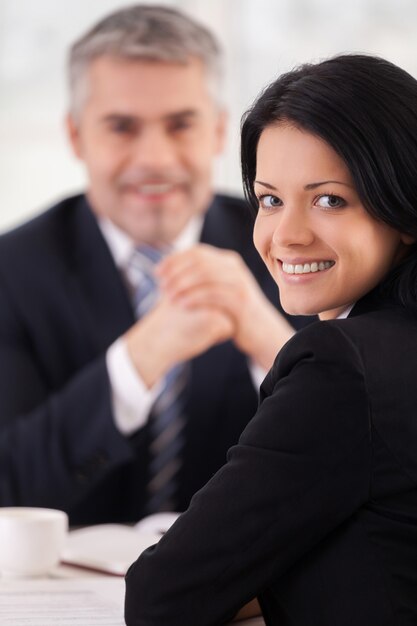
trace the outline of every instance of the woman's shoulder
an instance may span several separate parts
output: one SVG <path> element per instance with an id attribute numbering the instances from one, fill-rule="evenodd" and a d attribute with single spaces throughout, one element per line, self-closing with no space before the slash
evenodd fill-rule
<path id="1" fill-rule="evenodd" d="M 273 383 L 276 379 L 288 375 L 294 367 L 319 367 L 334 368 L 338 371 L 364 372 L 376 361 L 389 361 L 392 353 L 413 346 L 412 350 L 417 354 L 417 317 L 400 306 L 363 312 L 347 318 L 315 322 L 300 330 L 281 349 L 267 378 Z M 417 369 L 417 356 L 415 357 Z"/>
<path id="2" fill-rule="evenodd" d="M 341 320 L 316 321 L 295 333 L 291 339 L 286 343 L 277 356 L 274 366 L 281 368 L 291 361 L 301 359 L 313 359 L 331 357 L 334 355 L 346 354 L 347 351 L 354 347 L 353 340 L 353 334 L 350 329 L 345 326 L 348 319 Z"/>
<path id="3" fill-rule="evenodd" d="M 417 335 L 417 314 L 399 305 L 365 311 L 359 310 L 357 314 L 354 309 L 349 317 L 342 319 L 338 319 L 322 321 L 317 321 L 298 331 L 284 347 L 290 351 L 302 349 L 309 346 L 323 352 L 336 350 L 342 344 L 350 344 L 357 347 L 358 342 L 368 341 L 374 336 L 384 333 L 386 340 L 390 337 L 395 341 L 399 335 Z"/>

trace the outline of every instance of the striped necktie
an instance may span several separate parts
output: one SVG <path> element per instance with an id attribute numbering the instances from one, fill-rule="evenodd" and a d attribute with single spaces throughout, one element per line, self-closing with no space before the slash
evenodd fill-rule
<path id="1" fill-rule="evenodd" d="M 155 303 L 158 296 L 158 291 L 154 273 L 154 267 L 163 257 L 163 251 L 149 246 L 142 245 L 135 249 L 129 262 L 128 269 L 128 277 L 130 282 L 133 286 L 133 301 L 136 317 L 139 319 L 149 311 Z"/>
<path id="2" fill-rule="evenodd" d="M 152 407 L 149 419 L 150 444 L 149 449 L 150 458 L 148 470 L 147 498 L 146 513 L 149 514 L 163 511 L 178 510 L 176 499 L 178 483 L 178 473 L 181 467 L 181 455 L 184 444 L 184 437 L 183 430 L 185 423 L 184 411 L 186 396 L 186 388 L 188 380 L 188 364 L 178 364 L 167 373 L 163 381 L 162 389 Z M 135 249 L 129 268 L 130 278 L 135 285 L 134 298 L 134 304 L 136 315 L 138 319 L 147 313 L 155 303 L 158 296 L 158 292 L 154 274 L 154 266 L 164 256 L 161 251 L 148 246 L 141 246 Z"/>

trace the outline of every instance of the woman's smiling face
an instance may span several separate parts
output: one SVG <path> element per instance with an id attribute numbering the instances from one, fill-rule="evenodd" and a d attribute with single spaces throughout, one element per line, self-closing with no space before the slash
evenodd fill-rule
<path id="1" fill-rule="evenodd" d="M 320 319 L 331 319 L 336 317 L 379 283 L 389 270 L 404 254 L 409 239 L 387 225 L 374 219 L 365 209 L 355 189 L 351 175 L 345 163 L 329 145 L 317 136 L 285 123 L 266 127 L 258 142 L 255 192 L 259 200 L 259 208 L 254 231 L 254 243 L 279 288 L 282 307 L 290 314 L 320 314 Z"/>

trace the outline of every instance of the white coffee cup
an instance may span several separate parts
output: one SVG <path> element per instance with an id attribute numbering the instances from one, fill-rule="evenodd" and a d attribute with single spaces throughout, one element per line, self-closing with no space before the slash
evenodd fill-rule
<path id="1" fill-rule="evenodd" d="M 2 507 L 0 511 L 0 572 L 2 576 L 25 577 L 35 577 L 44 575 L 51 571 L 58 563 L 65 544 L 68 528 L 68 517 L 65 512 L 53 509 L 26 507 Z"/>

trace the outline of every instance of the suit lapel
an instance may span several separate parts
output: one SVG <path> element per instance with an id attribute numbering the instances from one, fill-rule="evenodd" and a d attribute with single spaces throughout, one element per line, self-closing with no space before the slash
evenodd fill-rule
<path id="1" fill-rule="evenodd" d="M 94 216 L 86 200 L 83 196 L 74 207 L 72 227 L 72 232 L 67 234 L 66 241 L 70 272 L 68 288 L 77 296 L 71 300 L 78 306 L 80 316 L 88 332 L 89 339 L 98 352 L 104 352 L 113 341 L 127 330 L 134 321 L 134 315 L 127 291 Z"/>
<path id="2" fill-rule="evenodd" d="M 216 429 L 216 418 L 212 410 L 207 412 L 202 409 L 203 399 L 209 394 L 207 401 L 207 406 L 214 407 L 219 403 L 220 416 L 223 416 L 225 399 L 229 393 L 229 389 L 233 374 L 238 368 L 242 368 L 249 375 L 244 357 L 240 355 L 230 340 L 210 349 L 192 360 L 191 367 L 190 393 L 187 414 L 194 416 L 198 416 L 198 420 L 187 424 L 188 435 L 186 455 L 192 458 L 194 439 L 207 432 L 207 437 L 212 437 L 212 431 Z M 248 264 L 247 244 L 251 242 L 251 224 L 245 222 L 244 206 L 240 203 L 235 207 L 232 199 L 228 202 L 217 196 L 206 214 L 200 241 L 220 248 L 237 250 Z"/>
<path id="3" fill-rule="evenodd" d="M 242 223 L 244 219 L 239 215 L 240 228 L 236 228 L 236 217 L 232 210 L 228 211 L 220 196 L 216 196 L 206 214 L 200 239 L 201 242 L 224 249 L 235 249 L 245 258 L 245 251 L 244 238 L 245 230 Z M 230 345 L 217 347 L 204 353 L 193 360 L 193 396 L 197 402 L 203 391 L 202 387 L 211 389 L 218 388 L 222 381 L 228 380 L 230 373 L 231 361 L 234 352 Z"/>

